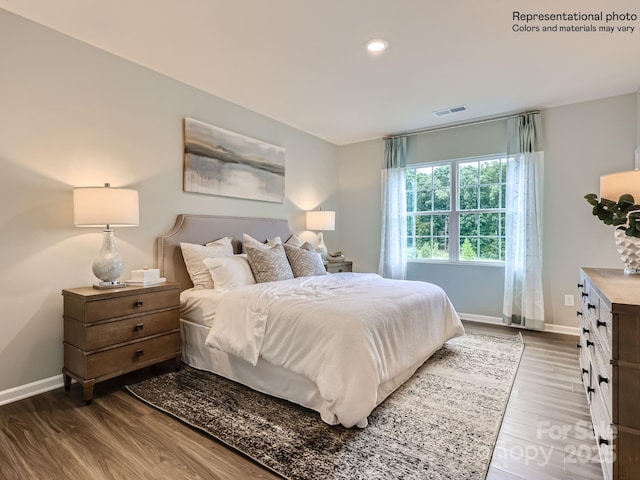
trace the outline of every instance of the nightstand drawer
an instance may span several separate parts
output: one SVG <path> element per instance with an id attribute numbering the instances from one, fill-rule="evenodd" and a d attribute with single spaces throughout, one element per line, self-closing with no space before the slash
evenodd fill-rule
<path id="1" fill-rule="evenodd" d="M 65 343 L 64 347 L 65 365 L 72 372 L 84 378 L 93 378 L 97 381 L 115 376 L 152 364 L 157 363 L 163 359 L 169 359 L 175 357 L 180 351 L 180 333 L 176 332 L 93 353 L 86 353 L 77 348 Z"/>
<path id="2" fill-rule="evenodd" d="M 352 272 L 352 261 L 346 261 L 344 262 L 329 262 L 324 265 L 328 273 Z"/>
<path id="3" fill-rule="evenodd" d="M 160 312 L 135 316 L 121 320 L 96 324 L 86 324 L 67 317 L 64 320 L 64 337 L 67 342 L 85 351 L 89 351 L 135 340 L 173 330 L 179 329 L 179 308 Z"/>
<path id="4" fill-rule="evenodd" d="M 85 314 L 84 321 L 88 323 L 140 313 L 148 312 L 160 309 L 173 307 L 179 303 L 179 294 L 178 290 L 162 291 L 149 293 L 139 292 L 119 298 L 110 298 L 93 301 L 85 303 Z"/>

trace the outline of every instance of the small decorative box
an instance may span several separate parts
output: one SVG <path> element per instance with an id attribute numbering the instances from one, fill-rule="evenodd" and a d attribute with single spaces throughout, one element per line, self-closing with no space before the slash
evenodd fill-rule
<path id="1" fill-rule="evenodd" d="M 131 270 L 131 282 L 152 282 L 160 280 L 160 274 L 159 269 L 152 269 L 144 268 L 146 269 Z"/>

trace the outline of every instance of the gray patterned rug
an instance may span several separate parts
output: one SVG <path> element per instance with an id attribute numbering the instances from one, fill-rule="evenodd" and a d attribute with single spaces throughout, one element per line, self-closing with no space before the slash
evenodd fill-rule
<path id="1" fill-rule="evenodd" d="M 405 383 L 373 411 L 366 429 L 350 429 L 324 424 L 316 413 L 291 403 L 262 394 L 210 373 L 187 367 L 178 372 L 150 379 L 125 388 L 142 400 L 227 444 L 289 480 L 375 480 L 423 480 L 427 479 L 468 480 L 485 478 L 506 405 L 524 346 L 520 335 L 509 338 L 480 334 L 468 334 L 448 342 Z"/>

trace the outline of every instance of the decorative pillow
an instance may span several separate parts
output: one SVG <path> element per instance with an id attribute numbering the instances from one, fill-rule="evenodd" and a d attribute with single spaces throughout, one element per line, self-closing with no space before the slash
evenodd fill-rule
<path id="1" fill-rule="evenodd" d="M 316 252 L 314 245 L 307 241 L 306 241 L 299 247 L 305 250 L 312 251 Z"/>
<path id="2" fill-rule="evenodd" d="M 257 248 L 250 245 L 246 247 L 249 264 L 257 283 L 285 280 L 294 278 L 292 270 L 282 245 L 279 244 L 267 249 Z"/>
<path id="3" fill-rule="evenodd" d="M 289 245 L 295 247 L 301 247 L 304 243 L 296 234 L 292 234 L 290 238 L 284 244 Z"/>
<path id="4" fill-rule="evenodd" d="M 276 245 L 282 244 L 282 239 L 278 236 L 271 239 L 264 243 L 259 241 L 247 234 L 243 232 L 242 248 L 242 252 L 246 253 L 246 246 L 252 246 L 259 249 L 267 250 Z"/>
<path id="5" fill-rule="evenodd" d="M 293 247 L 285 244 L 284 249 L 292 270 L 294 277 L 315 276 L 326 275 L 327 272 L 319 253 L 301 248 Z"/>
<path id="6" fill-rule="evenodd" d="M 228 256 L 213 258 L 205 258 L 203 262 L 209 270 L 216 291 L 227 291 L 242 286 L 255 284 L 256 282 L 248 262 L 247 256 L 243 254 Z"/>
<path id="7" fill-rule="evenodd" d="M 231 237 L 225 237 L 205 245 L 186 243 L 180 243 L 181 248 L 186 267 L 195 289 L 214 288 L 214 285 L 208 269 L 202 261 L 206 258 L 213 258 L 233 255 L 233 248 L 231 242 Z"/>

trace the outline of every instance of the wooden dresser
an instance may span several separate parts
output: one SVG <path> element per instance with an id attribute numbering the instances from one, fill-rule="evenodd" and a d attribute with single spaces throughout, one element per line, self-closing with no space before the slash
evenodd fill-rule
<path id="1" fill-rule="evenodd" d="M 578 285 L 581 296 L 581 308 L 578 312 L 581 322 L 581 332 L 579 345 L 582 377 L 590 409 L 595 436 L 599 451 L 605 480 L 630 480 L 640 478 L 640 275 L 624 275 L 623 270 L 609 269 L 582 268 Z"/>
<path id="2" fill-rule="evenodd" d="M 65 389 L 69 391 L 72 377 L 82 385 L 85 402 L 91 403 L 94 384 L 146 366 L 174 358 L 178 369 L 181 356 L 181 348 L 179 318 L 179 285 L 172 282 L 148 287 L 131 286 L 112 290 L 100 290 L 89 287 L 62 290 L 64 305 L 64 362 L 63 373 Z"/>

